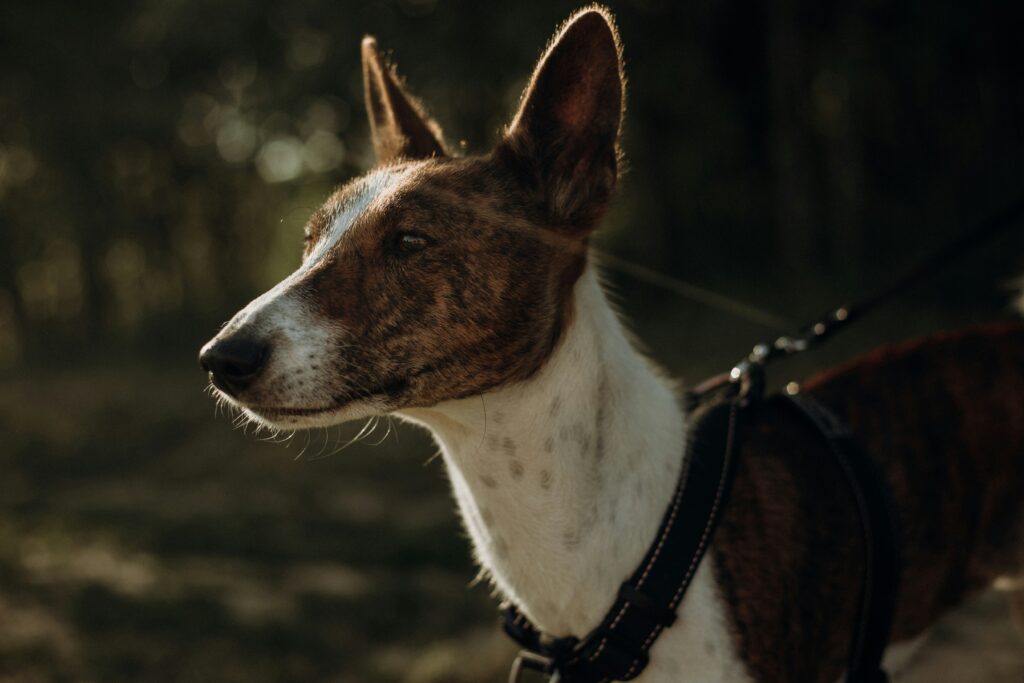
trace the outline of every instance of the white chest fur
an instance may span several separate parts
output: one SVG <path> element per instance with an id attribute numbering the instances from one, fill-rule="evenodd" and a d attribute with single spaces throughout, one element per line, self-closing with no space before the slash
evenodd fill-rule
<path id="1" fill-rule="evenodd" d="M 441 446 L 458 505 L 479 561 L 500 591 L 548 634 L 581 636 L 597 625 L 614 600 L 619 584 L 633 572 L 653 539 L 680 474 L 685 437 L 684 416 L 671 387 L 632 346 L 590 268 L 576 285 L 573 322 L 547 364 L 529 381 L 472 398 L 448 402 L 429 409 L 407 410 L 403 416 L 430 429 Z M 681 606 L 679 622 L 658 640 L 642 681 L 747 681 L 736 659 L 706 558 Z"/>

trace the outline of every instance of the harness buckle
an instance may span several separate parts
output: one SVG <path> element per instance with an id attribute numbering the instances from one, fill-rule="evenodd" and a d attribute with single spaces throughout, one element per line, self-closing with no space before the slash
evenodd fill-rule
<path id="1" fill-rule="evenodd" d="M 513 662 L 509 676 L 509 683 L 529 683 L 525 672 L 535 672 L 543 675 L 551 674 L 546 683 L 558 683 L 559 677 L 552 659 L 526 650 L 521 650 Z"/>

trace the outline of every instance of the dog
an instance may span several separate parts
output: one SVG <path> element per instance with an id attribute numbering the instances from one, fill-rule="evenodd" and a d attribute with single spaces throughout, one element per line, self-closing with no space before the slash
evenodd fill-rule
<path id="1" fill-rule="evenodd" d="M 452 156 L 437 126 L 380 56 L 373 37 L 362 42 L 365 93 L 377 168 L 339 188 L 308 221 L 302 265 L 291 275 L 243 309 L 201 350 L 200 361 L 220 395 L 255 422 L 287 431 L 391 413 L 430 430 L 440 447 L 456 501 L 478 561 L 502 595 L 548 634 L 584 636 L 599 622 L 649 547 L 687 461 L 688 421 L 674 383 L 638 352 L 606 297 L 586 246 L 612 199 L 619 175 L 624 83 L 620 40 L 610 11 L 596 6 L 581 10 L 560 27 L 536 66 L 517 111 L 495 148 L 483 156 Z M 887 347 L 809 380 L 802 389 L 847 421 L 881 469 L 902 517 L 903 577 L 886 663 L 906 655 L 938 617 L 973 591 L 1024 569 L 1024 326 L 1008 322 Z M 718 531 L 678 610 L 678 621 L 655 642 L 641 682 L 836 681 L 843 672 L 857 605 L 863 549 L 849 490 L 833 462 L 807 457 L 813 451 L 790 417 L 768 413 L 752 426 Z"/>

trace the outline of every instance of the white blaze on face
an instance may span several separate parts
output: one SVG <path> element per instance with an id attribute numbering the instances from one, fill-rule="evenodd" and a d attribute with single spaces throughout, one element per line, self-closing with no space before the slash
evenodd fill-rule
<path id="1" fill-rule="evenodd" d="M 345 390 L 344 378 L 332 377 L 329 373 L 336 365 L 328 355 L 337 347 L 344 332 L 338 325 L 317 314 L 310 302 L 300 295 L 298 286 L 312 269 L 330 255 L 344 235 L 361 215 L 386 198 L 400 183 L 404 173 L 385 169 L 373 172 L 360 180 L 356 192 L 337 212 L 299 268 L 276 286 L 253 301 L 235 315 L 221 334 L 240 333 L 265 339 L 271 346 L 269 361 L 258 384 L 253 391 L 253 407 L 299 408 L 314 407 L 331 403 L 337 395 Z M 248 395 L 241 402 L 250 403 Z"/>
<path id="2" fill-rule="evenodd" d="M 405 173 L 384 169 L 373 172 L 359 181 L 360 186 L 354 197 L 341 207 L 333 218 L 329 227 L 324 231 L 296 274 L 305 272 L 321 261 L 333 249 L 359 216 L 380 200 L 385 199 L 400 182 Z"/>

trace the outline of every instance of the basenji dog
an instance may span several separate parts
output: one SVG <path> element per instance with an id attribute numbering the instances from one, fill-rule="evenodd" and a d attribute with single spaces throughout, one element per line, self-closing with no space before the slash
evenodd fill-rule
<path id="1" fill-rule="evenodd" d="M 582 636 L 596 626 L 650 545 L 681 474 L 688 465 L 688 421 L 675 384 L 638 351 L 603 291 L 587 245 L 615 191 L 621 165 L 619 138 L 625 102 L 621 43 L 610 11 L 596 6 L 581 10 L 560 27 L 539 60 L 515 114 L 494 149 L 482 156 L 451 155 L 437 126 L 380 56 L 373 37 L 362 41 L 365 93 L 377 167 L 340 187 L 308 220 L 303 261 L 296 271 L 236 314 L 201 351 L 201 363 L 220 395 L 253 421 L 286 431 L 327 425 L 391 413 L 430 430 L 440 447 L 456 501 L 478 561 L 498 590 L 547 634 Z M 972 592 L 1024 568 L 1024 326 L 1007 322 L 884 348 L 805 382 L 804 390 L 847 421 L 882 470 L 903 520 L 903 578 L 887 659 L 892 664 L 945 612 Z M 656 642 L 640 681 L 835 681 L 842 675 L 854 621 L 863 549 L 849 492 L 833 462 L 811 459 L 787 417 L 766 415 L 751 429 L 722 521 L 671 626 Z"/>

